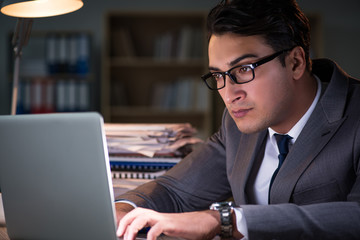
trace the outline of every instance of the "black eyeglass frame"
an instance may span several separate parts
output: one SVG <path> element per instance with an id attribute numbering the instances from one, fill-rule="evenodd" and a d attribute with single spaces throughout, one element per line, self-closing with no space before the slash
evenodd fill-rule
<path id="1" fill-rule="evenodd" d="M 253 81 L 255 78 L 255 73 L 254 69 L 274 59 L 282 54 L 292 50 L 294 47 L 287 49 L 276 52 L 275 53 L 265 57 L 255 63 L 242 65 L 235 66 L 231 68 L 225 72 L 210 72 L 201 76 L 202 79 L 210 90 L 219 90 L 225 87 L 226 79 L 226 74 L 234 83 L 239 84 L 244 84 Z M 233 69 L 240 68 L 242 67 L 250 67 L 253 76 L 251 80 L 246 81 L 242 82 L 238 82 L 236 78 L 230 73 Z M 214 75 L 215 74 L 219 74 L 222 76 L 224 83 L 223 87 L 218 88 L 214 88 L 210 86 L 207 82 L 207 78 L 208 79 Z"/>

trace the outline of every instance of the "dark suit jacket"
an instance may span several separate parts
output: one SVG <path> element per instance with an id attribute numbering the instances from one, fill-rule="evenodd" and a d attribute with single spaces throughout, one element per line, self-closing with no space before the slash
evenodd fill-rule
<path id="1" fill-rule="evenodd" d="M 139 206 L 150 208 L 163 212 L 176 212 L 206 209 L 212 202 L 225 200 L 232 196 L 235 203 L 243 208 L 249 233 L 250 240 L 257 239 L 360 239 L 360 86 L 358 82 L 347 75 L 332 61 L 323 59 L 313 61 L 313 71 L 321 80 L 323 85 L 321 97 L 310 118 L 290 151 L 273 184 L 270 195 L 270 205 L 262 206 L 252 204 L 249 197 L 249 190 L 262 160 L 267 134 L 267 130 L 254 134 L 242 134 L 226 110 L 224 112 L 222 125 L 219 131 L 165 175 L 120 197 L 133 201 Z"/>

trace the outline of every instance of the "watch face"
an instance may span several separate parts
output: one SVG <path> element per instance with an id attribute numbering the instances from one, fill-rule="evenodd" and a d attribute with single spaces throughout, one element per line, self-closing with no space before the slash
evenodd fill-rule
<path id="1" fill-rule="evenodd" d="M 217 210 L 221 208 L 228 207 L 234 207 L 234 206 L 233 202 L 215 202 L 217 203 L 213 203 L 210 208 L 212 210 Z"/>

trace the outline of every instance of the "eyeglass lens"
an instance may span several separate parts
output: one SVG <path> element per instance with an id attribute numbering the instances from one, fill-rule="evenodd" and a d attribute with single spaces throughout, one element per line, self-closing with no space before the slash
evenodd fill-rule
<path id="1" fill-rule="evenodd" d="M 245 83 L 250 81 L 253 80 L 254 76 L 254 69 L 249 65 L 245 65 L 243 66 L 238 66 L 231 69 L 227 72 L 223 73 L 214 73 L 209 76 L 206 80 L 207 85 L 212 89 L 219 89 L 224 88 L 226 79 L 226 75 L 228 75 L 231 80 L 235 83 Z"/>

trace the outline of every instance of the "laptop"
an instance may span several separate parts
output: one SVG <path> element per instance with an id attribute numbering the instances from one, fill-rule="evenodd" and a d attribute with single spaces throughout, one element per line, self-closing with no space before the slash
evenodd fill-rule
<path id="1" fill-rule="evenodd" d="M 116 239 L 116 221 L 112 183 L 105 136 L 103 128 L 103 120 L 99 113 L 62 113 L 30 115 L 0 116 L 0 185 L 8 234 L 11 239 L 57 239 Z"/>

